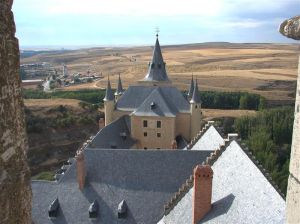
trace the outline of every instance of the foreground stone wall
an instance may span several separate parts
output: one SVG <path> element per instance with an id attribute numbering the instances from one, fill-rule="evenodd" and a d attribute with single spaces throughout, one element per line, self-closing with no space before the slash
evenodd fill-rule
<path id="1" fill-rule="evenodd" d="M 300 57 L 299 59 L 298 70 L 297 87 L 296 91 L 295 114 L 293 131 L 293 135 L 291 152 L 290 165 L 289 169 L 290 173 L 288 182 L 287 197 L 286 203 L 287 203 L 286 209 L 287 217 L 287 223 L 300 223 Z M 279 28 L 279 32 L 285 36 L 296 40 L 300 40 L 300 16 L 297 16 L 290 19 L 286 20 L 281 24 Z"/>
<path id="2" fill-rule="evenodd" d="M 15 25 L 12 11 L 11 10 L 13 0 L 0 0 L 0 223 L 20 223 L 24 224 L 31 223 L 31 200 L 30 177 L 26 159 L 26 152 L 27 144 L 24 119 L 23 102 L 21 94 L 19 72 L 19 50 L 18 41 L 15 37 Z"/>

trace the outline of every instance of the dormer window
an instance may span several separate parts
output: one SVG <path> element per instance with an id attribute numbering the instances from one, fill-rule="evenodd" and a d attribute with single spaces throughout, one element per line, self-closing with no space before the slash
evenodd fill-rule
<path id="1" fill-rule="evenodd" d="M 117 213 L 118 211 L 118 217 L 119 219 L 123 218 L 123 219 L 127 217 L 127 205 L 125 201 L 124 199 L 123 202 L 122 200 L 118 206 Z"/>
<path id="2" fill-rule="evenodd" d="M 56 218 L 58 216 L 59 208 L 59 202 L 57 197 L 50 205 L 48 209 L 48 214 L 49 218 Z"/>
<path id="3" fill-rule="evenodd" d="M 156 105 L 155 102 L 153 102 L 150 104 L 151 110 L 155 109 Z"/>
<path id="4" fill-rule="evenodd" d="M 98 215 L 98 210 L 99 206 L 97 200 L 94 201 L 94 202 L 90 204 L 88 212 L 89 212 L 89 218 L 92 219 L 96 219 Z"/>
<path id="5" fill-rule="evenodd" d="M 151 63 L 151 68 L 153 69 L 155 65 L 154 63 Z"/>

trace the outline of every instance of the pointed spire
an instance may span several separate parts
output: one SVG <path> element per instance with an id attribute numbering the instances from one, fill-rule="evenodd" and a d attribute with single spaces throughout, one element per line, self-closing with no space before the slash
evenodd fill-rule
<path id="1" fill-rule="evenodd" d="M 120 76 L 120 72 L 119 74 L 118 85 L 116 90 L 115 95 L 119 95 L 123 94 L 124 90 L 123 89 L 121 80 Z"/>
<path id="2" fill-rule="evenodd" d="M 193 74 L 192 77 L 189 90 L 187 96 L 188 94 L 188 98 L 191 98 L 193 94 L 194 90 L 194 85 Z"/>
<path id="3" fill-rule="evenodd" d="M 105 98 L 102 100 L 107 101 L 112 101 L 114 100 L 114 96 L 112 91 L 110 82 L 109 77 L 108 75 L 108 81 L 107 85 Z"/>
<path id="4" fill-rule="evenodd" d="M 190 103 L 194 103 L 198 104 L 201 103 L 201 100 L 198 88 L 197 79 L 196 80 L 194 85 L 194 89 L 192 97 L 190 101 Z"/>
<path id="5" fill-rule="evenodd" d="M 148 73 L 144 79 L 144 81 L 166 81 L 170 82 L 167 75 L 165 67 L 165 62 L 164 62 L 158 38 L 158 34 L 156 40 L 156 41 L 153 52 L 152 60 L 150 64 L 149 63 L 149 68 Z"/>

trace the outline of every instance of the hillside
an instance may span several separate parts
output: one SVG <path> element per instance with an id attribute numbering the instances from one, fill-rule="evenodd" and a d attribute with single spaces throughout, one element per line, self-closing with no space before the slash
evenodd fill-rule
<path id="1" fill-rule="evenodd" d="M 261 94 L 270 100 L 274 100 L 279 104 L 292 101 L 294 95 L 298 55 L 298 45 L 288 44 L 244 44 L 222 43 L 211 43 L 180 45 L 163 46 L 163 39 L 161 39 L 162 51 L 166 62 L 169 75 L 173 82 L 181 89 L 187 89 L 192 73 L 198 79 L 201 90 L 232 91 L 247 91 Z M 147 71 L 147 65 L 151 58 L 152 49 L 149 45 L 148 47 L 106 48 L 97 48 L 63 51 L 36 52 L 31 56 L 21 57 L 21 63 L 25 63 L 48 62 L 53 64 L 57 69 L 61 69 L 62 63 L 66 63 L 70 73 L 86 73 L 88 70 L 97 74 L 102 73 L 105 77 L 110 74 L 114 88 L 118 73 L 121 73 L 123 81 L 125 87 L 144 77 Z M 96 82 L 68 87 L 69 89 L 92 88 L 105 88 L 106 83 L 106 79 Z"/>

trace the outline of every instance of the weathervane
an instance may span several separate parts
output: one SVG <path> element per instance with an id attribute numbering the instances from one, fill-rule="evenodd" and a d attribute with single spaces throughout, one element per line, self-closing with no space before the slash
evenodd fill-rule
<path id="1" fill-rule="evenodd" d="M 160 31 L 158 25 L 155 29 L 156 33 L 156 37 L 158 38 L 159 34 Z"/>

